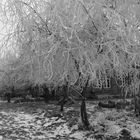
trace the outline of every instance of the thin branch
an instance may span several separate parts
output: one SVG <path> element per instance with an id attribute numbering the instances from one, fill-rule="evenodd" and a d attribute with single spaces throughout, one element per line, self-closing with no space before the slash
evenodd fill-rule
<path id="1" fill-rule="evenodd" d="M 49 29 L 47 24 L 36 10 L 31 7 L 30 5 L 25 2 L 21 1 L 18 2 L 20 2 L 27 6 L 31 9 L 32 9 L 33 12 L 40 18 L 42 22 L 46 25 L 47 31 L 49 34 L 50 36 L 52 33 Z"/>
<path id="2" fill-rule="evenodd" d="M 89 17 L 90 18 L 92 23 L 96 30 L 97 32 L 98 30 L 93 20 L 88 11 L 84 5 L 81 1 L 78 1 L 82 6 L 84 9 L 86 13 Z"/>

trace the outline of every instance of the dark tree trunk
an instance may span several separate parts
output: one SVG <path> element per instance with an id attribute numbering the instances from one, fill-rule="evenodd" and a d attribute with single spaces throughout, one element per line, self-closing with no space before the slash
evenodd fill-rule
<path id="1" fill-rule="evenodd" d="M 85 94 L 87 87 L 89 79 L 88 78 L 85 86 L 83 89 L 82 94 L 81 92 L 82 97 L 81 108 L 80 107 L 81 114 L 81 118 L 83 126 L 87 131 L 89 128 L 89 124 L 90 126 L 87 115 L 86 106 L 85 100 L 86 98 Z"/>
<path id="2" fill-rule="evenodd" d="M 136 114 L 140 115 L 140 95 L 135 95 L 134 99 L 135 103 L 135 114 L 138 115 Z"/>
<path id="3" fill-rule="evenodd" d="M 64 96 L 63 98 L 60 105 L 60 111 L 63 112 L 64 111 L 63 107 L 64 109 L 65 100 L 66 100 Z"/>
<path id="4" fill-rule="evenodd" d="M 36 99 L 38 97 L 39 93 L 39 89 L 38 85 L 37 85 L 33 87 L 33 95 Z"/>
<path id="5" fill-rule="evenodd" d="M 68 93 L 68 86 L 66 84 L 63 88 L 63 96 L 60 102 L 60 111 L 63 112 L 65 110 L 63 109 L 66 102 L 67 102 L 67 98 L 68 94 L 67 91 Z"/>
<path id="6" fill-rule="evenodd" d="M 86 106 L 85 99 L 82 99 L 81 108 L 80 107 L 81 113 L 81 118 L 83 126 L 85 129 L 89 129 L 89 123 L 86 110 Z"/>
<path id="7" fill-rule="evenodd" d="M 89 124 L 90 126 L 87 115 L 86 108 L 85 97 L 86 99 L 85 94 L 86 90 L 89 80 L 89 76 L 87 80 L 87 81 L 83 90 L 81 94 L 82 96 L 82 100 L 80 109 L 81 115 L 81 119 L 82 123 L 85 128 L 85 129 L 89 129 Z M 79 64 L 76 59 L 73 58 L 75 57 L 72 57 L 74 60 L 77 71 L 79 75 L 79 76 L 78 80 L 81 76 L 81 73 L 79 68 Z"/>
<path id="8" fill-rule="evenodd" d="M 43 96 L 45 103 L 48 103 L 50 98 L 49 91 L 49 89 L 48 88 L 44 86 L 43 89 Z"/>
<path id="9" fill-rule="evenodd" d="M 52 100 L 56 100 L 55 97 L 55 89 L 53 89 L 51 93 L 51 96 Z"/>
<path id="10" fill-rule="evenodd" d="M 10 93 L 6 93 L 7 95 L 7 102 L 10 103 L 11 101 L 11 94 Z"/>

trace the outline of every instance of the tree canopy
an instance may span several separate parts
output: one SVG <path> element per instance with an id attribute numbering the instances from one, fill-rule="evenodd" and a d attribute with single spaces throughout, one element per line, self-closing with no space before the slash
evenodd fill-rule
<path id="1" fill-rule="evenodd" d="M 68 75 L 69 84 L 74 85 L 80 78 L 84 79 L 79 84 L 80 86 L 84 84 L 88 76 L 90 76 L 90 81 L 92 85 L 97 79 L 101 79 L 101 84 L 103 84 L 107 77 L 113 77 L 116 79 L 116 83 L 123 87 L 128 86 L 127 80 L 128 74 L 131 78 L 130 86 L 136 85 L 134 89 L 138 89 L 140 82 L 139 78 L 140 60 L 140 8 L 139 0 L 63 0 L 7 0 L 1 2 L 0 12 L 4 27 L 7 33 L 1 41 L 1 63 L 3 71 L 2 82 L 6 79 L 6 72 L 8 75 L 8 80 L 12 79 L 13 84 L 18 85 L 22 83 L 30 82 L 36 84 L 44 84 L 42 83 L 50 84 L 52 83 L 56 86 L 64 84 L 64 78 Z M 121 80 L 121 84 L 117 81 Z"/>

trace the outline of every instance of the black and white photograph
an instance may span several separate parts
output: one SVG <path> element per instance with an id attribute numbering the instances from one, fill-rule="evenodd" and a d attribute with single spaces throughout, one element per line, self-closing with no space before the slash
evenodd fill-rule
<path id="1" fill-rule="evenodd" d="M 0 0 L 0 140 L 140 140 L 140 0 Z"/>

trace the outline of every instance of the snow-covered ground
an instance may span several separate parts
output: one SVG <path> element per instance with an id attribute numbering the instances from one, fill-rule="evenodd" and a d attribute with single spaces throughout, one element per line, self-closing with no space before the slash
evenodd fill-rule
<path id="1" fill-rule="evenodd" d="M 30 140 L 30 139 L 35 140 L 92 140 L 101 140 L 99 139 L 108 140 L 123 140 L 122 135 L 122 130 L 125 133 L 131 133 L 126 135 L 127 139 L 131 138 L 131 140 L 135 139 L 136 140 L 140 139 L 140 118 L 135 117 L 133 110 L 125 111 L 127 110 L 106 109 L 98 108 L 96 104 L 91 102 L 87 104 L 87 111 L 92 130 L 87 131 L 79 129 L 80 123 L 79 110 L 79 105 L 74 106 L 70 107 L 65 107 L 63 115 L 59 111 L 60 107 L 56 105 L 52 104 L 46 104 L 42 102 L 38 103 L 30 103 L 16 104 L 12 103 L 10 104 L 0 102 L 0 140 Z"/>

